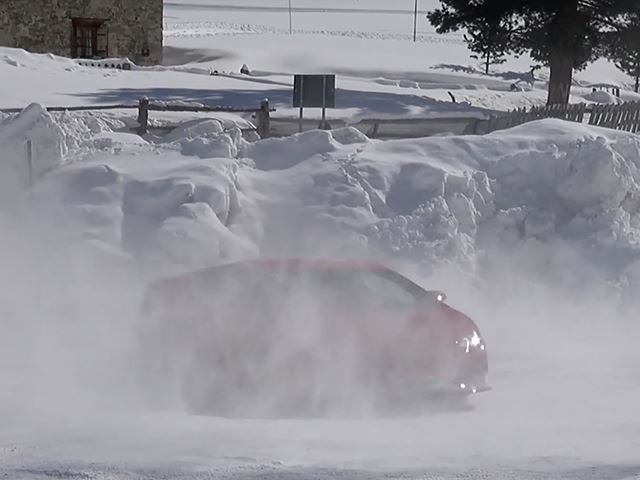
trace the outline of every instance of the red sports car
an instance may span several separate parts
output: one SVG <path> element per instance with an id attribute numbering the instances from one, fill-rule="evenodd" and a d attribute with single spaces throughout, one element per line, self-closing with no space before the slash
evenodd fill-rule
<path id="1" fill-rule="evenodd" d="M 156 281 L 147 290 L 141 334 L 146 360 L 145 382 L 155 385 L 154 399 L 177 393 L 193 411 L 213 413 L 249 408 L 267 411 L 317 410 L 347 403 L 370 406 L 443 396 L 458 398 L 487 390 L 487 351 L 478 327 L 471 319 L 446 304 L 444 293 L 424 289 L 396 271 L 376 263 L 308 260 L 253 260 L 207 268 L 181 276 Z"/>

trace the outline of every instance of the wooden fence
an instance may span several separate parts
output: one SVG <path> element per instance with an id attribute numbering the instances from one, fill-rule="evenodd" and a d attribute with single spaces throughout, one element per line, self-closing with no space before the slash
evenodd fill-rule
<path id="1" fill-rule="evenodd" d="M 468 134 L 481 134 L 509 128 L 532 121 L 547 118 L 557 118 L 570 121 L 626 131 L 640 134 L 640 102 L 627 102 L 619 105 L 588 105 L 584 104 L 558 105 L 518 109 L 502 115 L 494 115 L 487 120 L 471 118 L 393 119 L 365 119 L 353 126 L 370 136 L 381 138 L 417 138 L 441 133 Z M 257 108 L 242 108 L 158 101 L 141 98 L 137 104 L 102 105 L 62 107 L 45 107 L 49 111 L 87 111 L 127 109 L 138 111 L 138 126 L 135 131 L 141 135 L 147 134 L 151 128 L 149 122 L 150 112 L 196 112 L 210 113 L 223 112 L 252 114 L 255 126 L 247 130 L 256 131 L 261 138 L 294 134 L 298 131 L 292 127 L 294 120 L 285 118 L 278 119 L 272 124 L 271 112 L 275 111 L 269 104 L 268 100 L 263 100 Z M 1 113 L 20 113 L 24 108 L 0 109 Z M 335 128 L 347 125 L 343 120 L 335 120 L 331 122 Z M 309 120 L 310 128 L 317 128 L 315 120 Z"/>
<path id="2" fill-rule="evenodd" d="M 493 116 L 488 120 L 486 131 L 490 132 L 509 128 L 532 121 L 547 118 L 556 118 L 581 123 L 586 119 L 589 125 L 609 128 L 636 133 L 640 132 L 640 102 L 627 102 L 622 104 L 600 105 L 573 104 L 569 105 L 555 105 L 540 107 L 532 107 L 528 112 L 525 108 L 515 110 L 504 115 Z"/>
<path id="3" fill-rule="evenodd" d="M 139 100 L 138 111 L 139 134 L 142 135 L 148 133 L 149 125 L 149 111 L 179 112 L 208 112 L 251 113 L 255 114 L 257 132 L 261 138 L 265 138 L 269 136 L 270 128 L 270 115 L 275 109 L 270 108 L 269 101 L 265 99 L 261 103 L 259 108 L 255 109 L 250 108 L 216 107 L 200 105 L 194 105 L 170 103 L 151 101 L 144 97 Z"/>
<path id="4" fill-rule="evenodd" d="M 592 108 L 590 113 L 589 124 L 636 133 L 640 132 L 640 102 L 630 102 L 618 105 L 597 105 Z"/>
<path id="5" fill-rule="evenodd" d="M 59 107 L 44 107 L 49 112 L 72 111 L 120 110 L 138 110 L 138 116 L 137 118 L 139 126 L 136 132 L 142 135 L 149 133 L 149 112 L 153 111 L 176 112 L 213 113 L 217 112 L 234 113 L 250 113 L 255 115 L 255 130 L 261 138 L 265 138 L 269 136 L 270 128 L 270 114 L 276 110 L 271 108 L 267 99 L 263 100 L 258 108 L 241 108 L 221 106 L 209 106 L 198 104 L 187 104 L 175 102 L 165 102 L 149 100 L 148 98 L 142 97 L 137 104 L 101 105 L 85 106 Z M 0 109 L 0 112 L 7 113 L 20 113 L 25 108 L 12 108 L 10 109 Z"/>

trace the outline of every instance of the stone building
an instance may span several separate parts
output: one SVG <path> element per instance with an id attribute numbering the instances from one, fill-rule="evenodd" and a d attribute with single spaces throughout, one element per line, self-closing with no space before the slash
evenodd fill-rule
<path id="1" fill-rule="evenodd" d="M 0 46 L 15 47 L 38 53 L 51 53 L 67 57 L 96 59 L 114 57 L 127 57 L 137 64 L 147 65 L 160 63 L 162 59 L 163 28 L 163 0 L 0 0 Z"/>

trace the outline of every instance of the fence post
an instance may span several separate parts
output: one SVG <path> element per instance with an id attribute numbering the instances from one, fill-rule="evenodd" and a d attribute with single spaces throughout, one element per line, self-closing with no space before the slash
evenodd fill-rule
<path id="1" fill-rule="evenodd" d="M 138 134 L 140 135 L 144 135 L 148 133 L 149 107 L 149 100 L 146 96 L 139 99 L 138 116 L 138 121 L 139 125 Z"/>
<path id="2" fill-rule="evenodd" d="M 261 139 L 268 138 L 270 134 L 270 107 L 268 99 L 264 99 L 260 105 L 260 110 L 256 113 L 257 127 L 257 131 Z"/>

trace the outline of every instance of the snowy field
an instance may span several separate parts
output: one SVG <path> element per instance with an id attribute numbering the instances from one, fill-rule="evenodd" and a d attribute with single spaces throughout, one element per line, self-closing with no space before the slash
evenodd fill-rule
<path id="1" fill-rule="evenodd" d="M 192 121 L 164 136 L 126 134 L 127 112 L 47 114 L 38 104 L 17 115 L 0 115 L 0 479 L 640 479 L 640 136 L 548 119 L 485 136 L 437 136 L 423 139 L 372 141 L 351 127 L 256 142 L 241 137 L 244 120 L 231 116 Z M 343 416 L 338 408 L 324 418 L 215 418 L 187 414 L 179 397 L 160 411 L 145 399 L 145 381 L 133 373 L 134 335 L 142 293 L 149 280 L 168 273 L 258 256 L 370 258 L 389 264 L 427 287 L 448 292 L 449 303 L 475 318 L 487 341 L 493 390 L 471 398 L 464 409 L 434 411 L 429 408 Z M 435 37 L 421 13 L 418 42 L 411 42 L 413 1 L 293 0 L 293 36 L 288 33 L 287 1 L 243 0 L 166 2 L 167 66 L 130 72 L 91 69 L 65 59 L 0 48 L 0 106 L 21 107 L 36 102 L 46 106 L 135 102 L 143 94 L 162 99 L 253 105 L 267 95 L 283 116 L 289 115 L 291 72 L 339 72 L 339 108 L 330 114 L 351 120 L 362 116 L 462 115 L 545 102 L 544 80 L 523 92 L 508 92 L 514 77 L 528 74 L 529 59 L 511 59 L 489 78 L 479 74 L 459 36 Z M 589 82 L 617 83 L 624 87 L 630 81 L 605 61 L 577 74 L 585 88 L 575 88 L 576 101 L 590 91 Z M 33 190 L 27 189 L 26 140 L 33 141 L 33 175 L 37 178 Z M 257 74 L 208 76 L 209 69 L 235 72 L 246 62 Z M 449 90 L 468 103 L 452 107 Z M 357 381 L 342 394 L 354 397 L 359 394 Z M 435 4 L 420 0 L 422 11 Z"/>
<path id="2" fill-rule="evenodd" d="M 293 35 L 289 35 L 289 18 L 285 2 L 247 1 L 232 9 L 223 1 L 167 2 L 165 10 L 165 67 L 128 72 L 81 67 L 74 62 L 44 56 L 27 58 L 19 51 L 0 49 L 3 86 L 0 96 L 0 108 L 23 107 L 34 101 L 47 105 L 64 106 L 136 102 L 143 94 L 155 99 L 199 101 L 210 104 L 255 107 L 266 96 L 278 110 L 276 116 L 293 117 L 298 113 L 292 109 L 292 74 L 297 73 L 337 73 L 336 109 L 329 111 L 329 117 L 350 120 L 388 116 L 456 116 L 539 105 L 546 101 L 546 71 L 538 71 L 533 85 L 529 84 L 531 61 L 527 56 L 510 59 L 487 76 L 482 74 L 478 61 L 471 59 L 460 32 L 437 36 L 426 20 L 425 11 L 437 4 L 434 0 L 421 2 L 418 18 L 418 42 L 412 42 L 413 2 L 406 0 L 390 3 L 376 0 L 348 0 L 343 2 L 295 1 L 292 17 Z M 600 61 L 577 74 L 573 101 L 590 101 L 591 85 L 601 83 L 629 86 L 632 80 L 605 61 Z M 254 72 L 249 78 L 238 74 L 244 63 Z M 516 81 L 523 91 L 511 92 L 510 87 Z M 458 105 L 452 105 L 448 91 L 455 95 Z M 309 109 L 307 114 L 312 117 L 320 115 L 318 111 Z M 208 74 L 215 69 L 222 74 L 214 78 Z M 623 98 L 639 98 L 626 91 Z"/>

